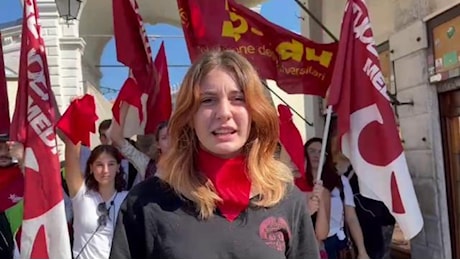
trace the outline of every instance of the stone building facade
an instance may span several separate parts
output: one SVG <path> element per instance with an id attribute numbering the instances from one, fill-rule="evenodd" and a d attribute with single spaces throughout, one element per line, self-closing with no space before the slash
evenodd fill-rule
<path id="1" fill-rule="evenodd" d="M 432 29 L 445 23 L 451 23 L 449 28 L 451 37 L 456 37 L 455 30 L 460 34 L 460 24 L 456 19 L 460 13 L 460 1 L 446 0 L 366 0 L 377 47 L 381 54 L 387 53 L 387 58 L 381 55 L 382 71 L 387 71 L 387 86 L 399 101 L 407 104 L 394 106 L 411 175 L 424 219 L 424 228 L 410 243 L 412 258 L 460 258 L 460 184 L 460 128 L 460 86 L 458 66 L 460 62 L 460 52 L 455 51 L 457 47 L 449 47 L 454 41 L 449 42 L 434 33 Z M 340 29 L 346 0 L 302 1 L 338 39 L 340 35 Z M 304 12 L 302 18 L 302 34 L 314 40 L 328 42 L 333 40 Z M 306 107 L 313 115 L 317 128 L 312 130 L 313 134 L 320 136 L 323 119 L 321 112 L 323 106 L 320 98 L 306 97 Z M 436 53 L 439 44 L 444 44 L 448 56 L 438 58 L 443 53 Z"/>

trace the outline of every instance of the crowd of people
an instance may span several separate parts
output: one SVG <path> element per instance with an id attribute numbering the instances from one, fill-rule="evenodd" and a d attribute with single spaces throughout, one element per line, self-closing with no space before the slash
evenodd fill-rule
<path id="1" fill-rule="evenodd" d="M 353 257 L 352 251 L 357 258 L 388 258 L 388 231 L 394 225 L 394 221 L 384 205 L 360 195 L 357 177 L 348 161 L 337 149 L 333 130 L 327 144 L 326 158 L 322 170 L 321 181 L 316 181 L 322 144 L 322 138 L 313 138 L 307 141 L 304 147 L 306 179 L 314 191 L 305 193 L 295 187 L 293 174 L 289 167 L 275 156 L 279 146 L 279 127 L 276 109 L 264 94 L 263 85 L 255 69 L 245 58 L 233 51 L 210 51 L 192 64 L 183 81 L 177 97 L 175 110 L 170 120 L 159 125 L 154 136 L 155 142 L 148 151 L 140 151 L 133 141 L 123 136 L 124 119 L 103 121 L 98 128 L 101 144 L 92 149 L 73 143 L 63 132 L 59 134 L 65 145 L 65 159 L 63 171 L 63 188 L 71 208 L 67 211 L 73 258 L 340 258 Z M 21 179 L 23 149 L 20 144 L 3 140 L 0 144 L 0 172 L 10 168 Z M 8 218 L 1 208 L 0 225 L 1 229 L 0 250 L 1 258 L 12 258 L 18 247 Z"/>

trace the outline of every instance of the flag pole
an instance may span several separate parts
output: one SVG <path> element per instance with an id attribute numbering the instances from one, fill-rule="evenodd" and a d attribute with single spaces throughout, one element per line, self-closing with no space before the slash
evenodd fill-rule
<path id="1" fill-rule="evenodd" d="M 319 165 L 317 169 L 316 181 L 319 181 L 321 178 L 323 166 L 325 160 L 326 148 L 328 140 L 330 125 L 331 118 L 332 114 L 332 107 L 330 104 L 327 108 L 327 112 L 325 126 L 323 133 L 322 142 L 322 146 L 321 150 L 320 157 Z"/>
<path id="2" fill-rule="evenodd" d="M 298 0 L 294 0 L 299 6 L 299 7 L 307 13 L 324 31 L 325 32 L 335 41 L 333 42 L 337 42 L 339 41 L 337 37 L 316 17 L 307 7 Z M 406 102 L 402 102 L 398 100 L 396 94 L 394 94 L 390 93 L 387 89 L 387 94 L 392 104 L 397 106 L 402 105 L 414 105 L 414 101 Z"/>

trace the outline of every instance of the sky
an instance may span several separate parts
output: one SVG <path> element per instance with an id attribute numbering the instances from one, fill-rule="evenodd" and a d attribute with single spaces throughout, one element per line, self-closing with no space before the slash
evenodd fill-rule
<path id="1" fill-rule="evenodd" d="M 153 55 L 157 55 L 156 54 L 162 41 L 164 41 L 169 69 L 170 82 L 172 86 L 178 86 L 181 82 L 190 63 L 185 42 L 181 28 L 165 24 L 159 24 L 155 25 L 146 25 L 147 34 L 162 36 L 150 41 L 152 47 Z M 128 72 L 127 68 L 120 66 L 116 59 L 115 43 L 112 38 L 105 48 L 102 55 L 100 65 L 108 65 L 111 67 L 101 67 L 101 71 L 103 76 L 100 82 L 101 90 L 108 99 L 114 99 L 117 94 L 117 90 L 120 88 L 127 76 Z M 300 32 L 300 20 L 298 17 L 301 11 L 294 0 L 267 0 L 262 5 L 261 14 L 270 21 L 295 32 Z M 22 17 L 22 8 L 19 0 L 0 0 L 0 23 L 13 21 Z"/>

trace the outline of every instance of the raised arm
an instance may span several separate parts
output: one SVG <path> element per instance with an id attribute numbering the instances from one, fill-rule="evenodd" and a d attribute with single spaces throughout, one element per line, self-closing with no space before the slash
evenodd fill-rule
<path id="1" fill-rule="evenodd" d="M 136 169 L 142 180 L 144 180 L 146 171 L 150 158 L 146 155 L 138 150 L 125 139 L 123 135 L 124 120 L 125 110 L 125 106 L 122 106 L 120 114 L 121 114 L 120 119 L 121 125 L 117 123 L 115 119 L 113 119 L 109 130 L 109 135 L 113 145 L 117 148 L 120 152 Z"/>
<path id="2" fill-rule="evenodd" d="M 83 184 L 84 183 L 84 179 L 80 165 L 80 152 L 81 144 L 79 143 L 76 145 L 71 142 L 64 134 L 60 134 L 61 139 L 64 141 L 65 147 L 65 173 L 66 171 L 65 177 L 67 185 L 69 189 L 69 194 L 72 199 L 75 196 Z"/>

